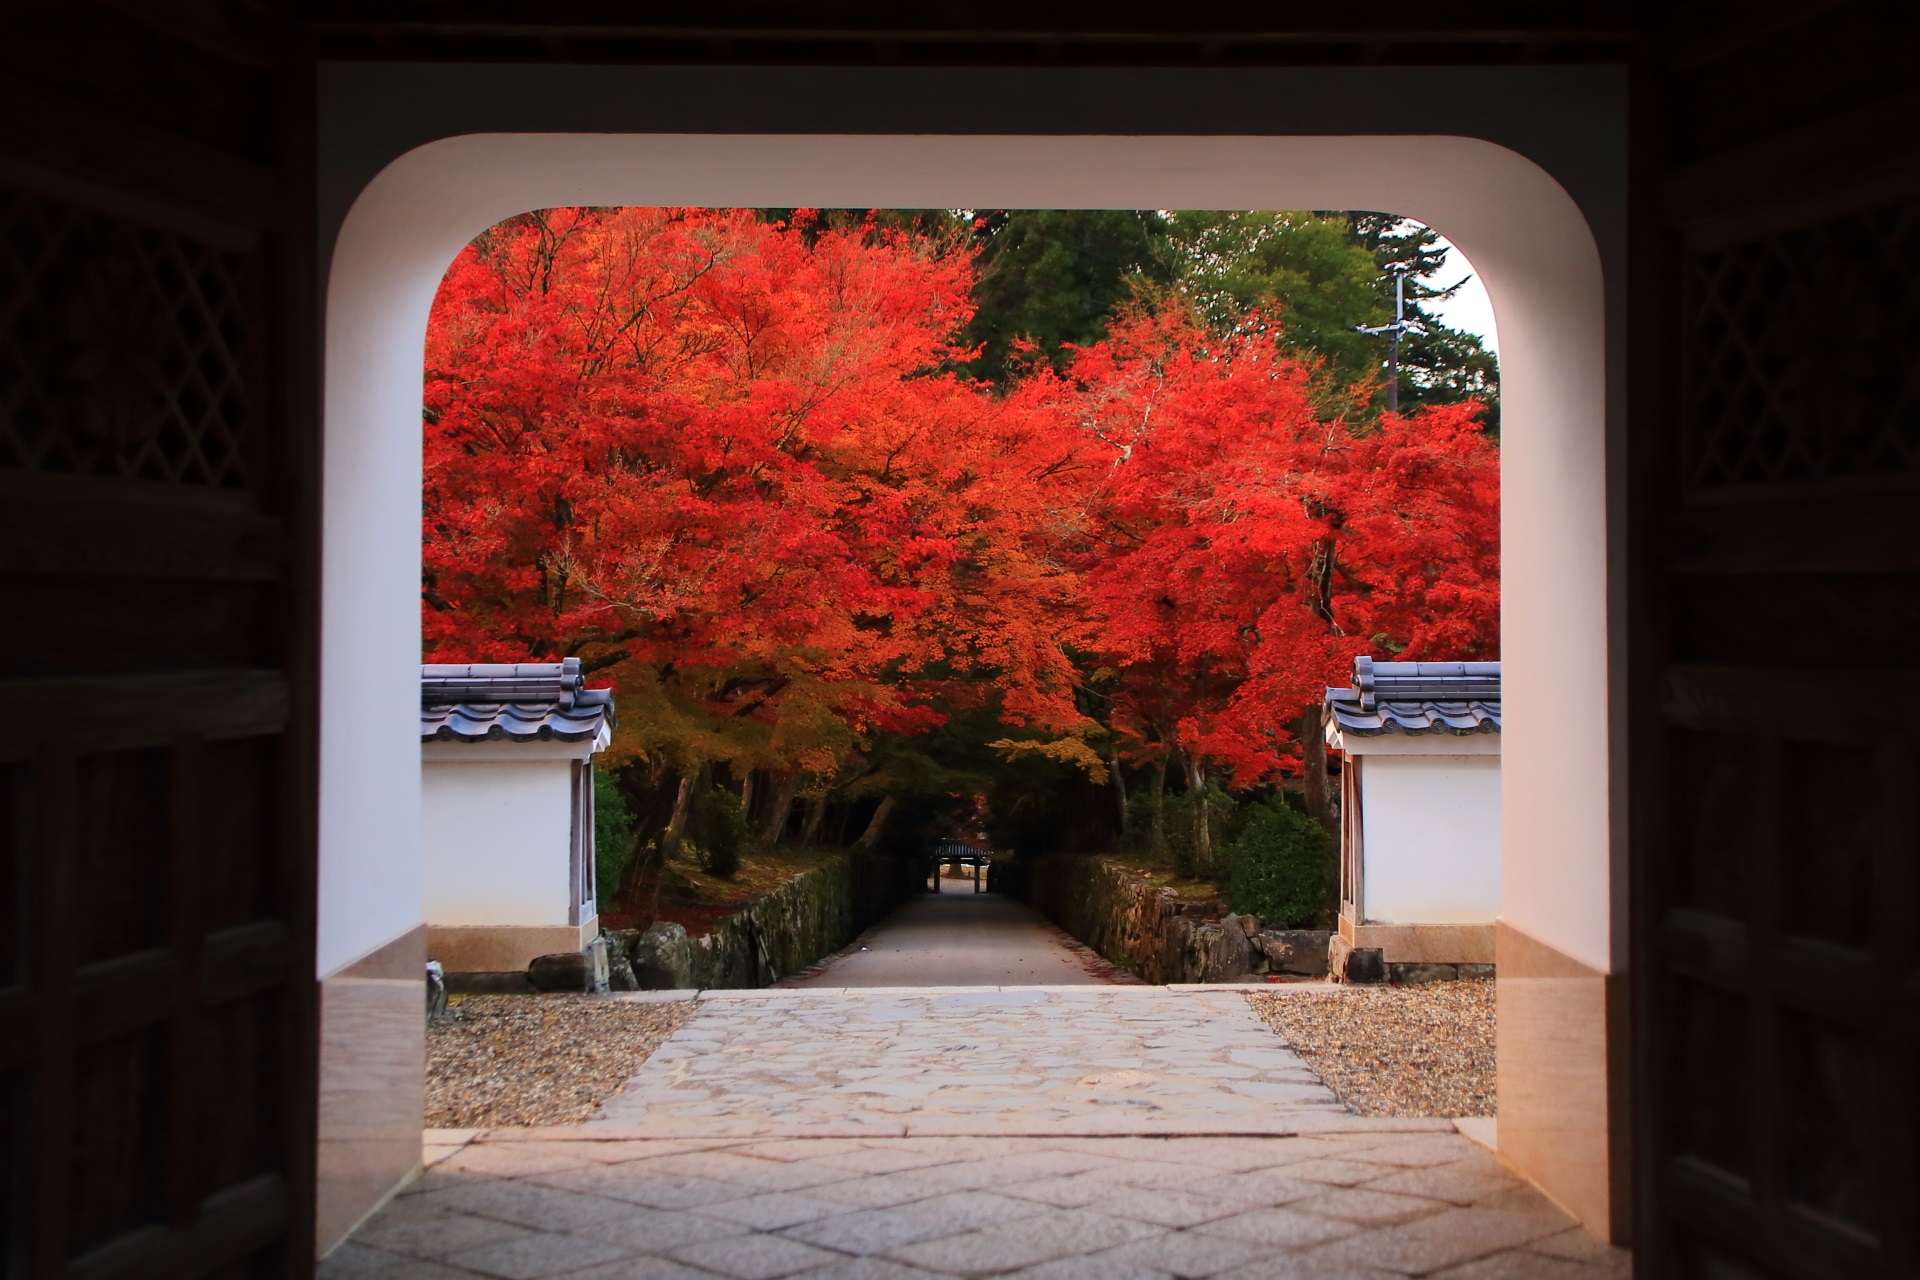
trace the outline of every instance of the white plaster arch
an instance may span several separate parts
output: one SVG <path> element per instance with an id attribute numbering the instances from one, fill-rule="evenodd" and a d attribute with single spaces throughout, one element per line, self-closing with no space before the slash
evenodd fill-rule
<path id="1" fill-rule="evenodd" d="M 387 165 L 353 203 L 334 246 L 327 286 L 323 489 L 319 975 L 333 973 L 420 923 L 420 792 L 416 720 L 419 586 L 417 549 L 420 534 L 422 353 L 428 313 L 439 279 L 459 248 L 490 224 L 532 208 L 574 204 L 780 207 L 1343 208 L 1397 211 L 1441 230 L 1481 272 L 1496 313 L 1502 347 L 1503 639 L 1505 670 L 1503 915 L 1507 922 L 1603 974 L 1624 968 L 1625 885 L 1612 866 L 1608 674 L 1605 294 L 1595 238 L 1575 202 L 1542 167 L 1492 142 L 1453 136 L 963 136 L 494 133 L 452 137 L 415 148 Z"/>

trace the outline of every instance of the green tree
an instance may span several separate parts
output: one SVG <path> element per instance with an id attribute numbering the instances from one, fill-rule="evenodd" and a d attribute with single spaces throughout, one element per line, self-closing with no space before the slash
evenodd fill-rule
<path id="1" fill-rule="evenodd" d="M 1299 356 L 1323 359 L 1335 383 L 1344 387 L 1378 378 L 1381 353 L 1378 340 L 1354 331 L 1356 325 L 1381 323 L 1391 318 L 1391 292 L 1383 309 L 1376 280 L 1378 270 L 1373 255 L 1357 241 L 1343 216 L 1302 212 L 1182 211 L 1169 216 L 1169 235 L 1180 291 L 1215 331 L 1227 332 L 1244 326 L 1256 312 L 1278 327 L 1282 345 Z"/>
<path id="2" fill-rule="evenodd" d="M 1471 399 L 1485 404 L 1487 430 L 1497 435 L 1499 406 L 1498 361 L 1477 336 L 1444 325 L 1427 304 L 1454 296 L 1465 279 L 1441 290 L 1425 282 L 1446 270 L 1450 249 L 1433 229 L 1392 214 L 1350 212 L 1338 216 L 1346 220 L 1353 241 L 1367 253 L 1376 267 L 1376 290 L 1382 316 L 1392 317 L 1396 270 L 1406 271 L 1407 316 L 1421 327 L 1404 338 L 1400 351 L 1400 406 L 1406 411 L 1423 404 L 1456 404 Z"/>
<path id="3" fill-rule="evenodd" d="M 1376 411 L 1385 405 L 1386 339 L 1356 332 L 1355 326 L 1387 324 L 1394 316 L 1396 272 L 1407 274 L 1407 317 L 1419 327 L 1404 338 L 1399 352 L 1401 409 L 1476 400 L 1486 405 L 1489 428 L 1497 426 L 1498 361 L 1475 336 L 1443 325 L 1427 304 L 1452 296 L 1460 285 L 1438 290 L 1425 281 L 1446 271 L 1451 251 L 1432 229 L 1393 215 L 1361 212 L 1183 211 L 1168 216 L 1169 253 L 1178 292 L 1219 332 L 1241 328 L 1258 312 L 1277 325 L 1282 345 L 1301 356 L 1323 360 L 1334 386 L 1347 390 L 1371 384 L 1371 405 Z"/>
<path id="4" fill-rule="evenodd" d="M 1057 369 L 1066 366 L 1065 345 L 1088 345 L 1104 337 L 1108 318 L 1134 295 L 1137 284 L 1164 285 L 1172 278 L 1166 257 L 1166 219 L 1156 211 L 1106 210 L 974 210 L 979 276 L 973 297 L 978 309 L 966 332 L 966 342 L 984 347 L 969 369 L 976 378 L 1004 383 L 1011 365 L 1017 367 L 1016 343 L 1031 342 Z"/>

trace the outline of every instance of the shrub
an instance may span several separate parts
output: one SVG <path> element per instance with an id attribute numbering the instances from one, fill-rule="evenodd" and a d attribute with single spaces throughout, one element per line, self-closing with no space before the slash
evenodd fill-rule
<path id="1" fill-rule="evenodd" d="M 690 825 L 694 841 L 704 854 L 703 867 L 707 873 L 722 879 L 731 879 L 739 870 L 742 856 L 751 840 L 746 813 L 739 798 L 729 791 L 715 787 L 698 800 Z"/>
<path id="2" fill-rule="evenodd" d="M 1120 838 L 1120 846 L 1125 851 L 1139 853 L 1151 853 L 1152 794 L 1148 786 L 1142 785 L 1132 789 L 1128 794 L 1125 825 Z"/>
<path id="3" fill-rule="evenodd" d="M 1277 797 L 1244 806 L 1244 824 L 1239 834 L 1224 850 L 1227 885 L 1225 898 L 1232 911 L 1257 916 L 1264 926 L 1289 928 L 1324 927 L 1331 922 L 1337 894 L 1337 858 L 1332 838 L 1318 822 Z"/>
<path id="4" fill-rule="evenodd" d="M 594 847 L 596 896 L 603 908 L 611 906 L 630 852 L 629 846 L 633 838 L 634 818 L 611 770 L 594 769 L 592 773 L 594 792 Z"/>

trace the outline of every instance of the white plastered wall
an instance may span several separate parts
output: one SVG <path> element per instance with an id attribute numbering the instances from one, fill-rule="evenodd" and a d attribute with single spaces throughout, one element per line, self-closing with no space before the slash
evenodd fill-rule
<path id="1" fill-rule="evenodd" d="M 423 827 L 423 906 L 425 922 L 432 925 L 564 926 L 570 922 L 572 880 L 571 847 L 574 761 L 567 759 L 463 759 L 449 754 L 423 761 L 421 781 Z"/>
<path id="2" fill-rule="evenodd" d="M 1508 922 L 1602 973 L 1614 970 L 1618 889 L 1611 874 L 1605 418 L 1605 307 L 1599 253 L 1577 205 L 1549 174 L 1513 151 L 1464 137 L 944 137 L 603 134 L 474 134 L 432 142 L 395 159 L 358 195 L 335 242 L 327 290 L 323 580 L 321 847 L 318 970 L 324 977 L 421 921 L 420 798 L 416 729 L 422 349 L 428 312 L 443 269 L 470 238 L 496 221 L 531 208 L 566 204 L 856 207 L 1345 208 L 1394 210 L 1440 229 L 1480 271 L 1495 308 L 1502 343 L 1505 764 L 1503 914 Z"/>
<path id="3" fill-rule="evenodd" d="M 1360 771 L 1364 874 L 1361 905 L 1364 923 L 1403 924 L 1490 924 L 1501 911 L 1501 757 L 1496 754 L 1450 755 L 1446 754 L 1364 754 Z"/>

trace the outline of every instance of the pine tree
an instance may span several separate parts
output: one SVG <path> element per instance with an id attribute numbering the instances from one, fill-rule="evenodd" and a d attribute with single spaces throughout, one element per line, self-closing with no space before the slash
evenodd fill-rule
<path id="1" fill-rule="evenodd" d="M 1407 317 L 1419 327 L 1403 339 L 1399 353 L 1401 409 L 1477 401 L 1483 405 L 1490 431 L 1497 429 L 1498 362 L 1476 337 L 1444 325 L 1426 305 L 1453 295 L 1460 286 L 1436 289 L 1426 279 L 1446 271 L 1451 252 L 1434 230 L 1391 214 L 1285 211 L 1181 211 L 1168 216 L 1169 258 L 1175 274 L 1174 294 L 1197 311 L 1214 332 L 1224 335 L 1263 325 L 1274 329 L 1279 347 L 1301 359 L 1321 362 L 1325 381 L 1335 393 L 1368 386 L 1374 415 L 1386 407 L 1384 339 L 1356 332 L 1356 326 L 1386 324 L 1394 316 L 1396 272 L 1407 274 Z"/>
<path id="2" fill-rule="evenodd" d="M 1353 241 L 1370 256 L 1377 270 L 1376 289 L 1383 317 L 1392 317 L 1396 270 L 1405 270 L 1407 316 L 1421 327 L 1404 338 L 1399 353 L 1401 407 L 1407 411 L 1422 405 L 1458 404 L 1472 399 L 1484 405 L 1488 433 L 1497 436 L 1499 407 L 1498 358 L 1474 335 L 1446 326 L 1426 304 L 1452 297 L 1464 285 L 1464 278 L 1443 290 L 1425 282 L 1446 269 L 1451 251 L 1434 229 L 1391 214 L 1352 212 L 1344 214 Z"/>
<path id="3" fill-rule="evenodd" d="M 1088 346 L 1106 336 L 1108 318 L 1133 297 L 1136 283 L 1164 284 L 1171 278 L 1166 255 L 1166 221 L 1159 212 L 1122 210 L 974 210 L 978 279 L 972 295 L 977 310 L 965 333 L 965 341 L 984 348 L 968 369 L 977 378 L 1004 384 L 1024 342 L 1033 344 L 1038 356 L 1060 369 L 1070 361 L 1068 346 Z"/>

